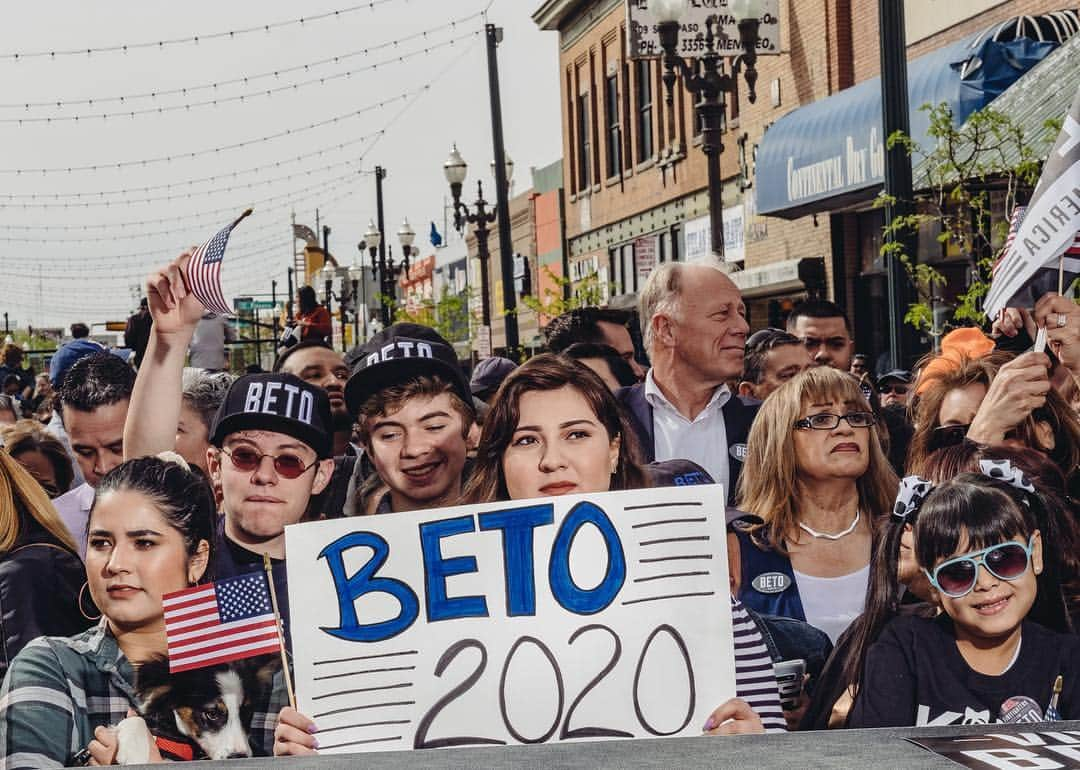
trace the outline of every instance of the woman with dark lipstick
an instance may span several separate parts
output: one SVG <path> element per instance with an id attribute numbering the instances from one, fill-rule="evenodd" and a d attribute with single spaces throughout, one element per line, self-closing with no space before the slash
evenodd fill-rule
<path id="1" fill-rule="evenodd" d="M 872 541 L 877 522 L 890 511 L 898 482 L 880 445 L 873 413 L 854 376 L 828 367 L 814 367 L 783 384 L 763 405 L 748 436 L 748 454 L 738 486 L 738 507 L 749 514 L 729 537 L 729 562 L 736 594 L 746 605 L 762 613 L 802 619 L 826 632 L 834 642 L 862 611 L 868 583 Z"/>

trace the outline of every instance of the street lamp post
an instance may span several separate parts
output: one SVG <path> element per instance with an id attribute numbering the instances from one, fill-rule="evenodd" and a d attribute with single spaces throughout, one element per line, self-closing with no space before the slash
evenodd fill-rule
<path id="1" fill-rule="evenodd" d="M 366 336 L 367 316 L 366 295 L 361 303 L 360 284 L 364 277 L 362 264 L 357 264 L 349 268 L 348 275 L 351 285 L 352 293 L 354 338 L 355 344 L 360 344 L 362 340 L 361 335 L 361 314 L 363 314 L 363 330 Z"/>
<path id="2" fill-rule="evenodd" d="M 724 252 L 720 158 L 723 148 L 721 137 L 725 118 L 725 95 L 729 93 L 736 99 L 739 67 L 745 66 L 744 77 L 748 87 L 748 101 L 756 102 L 756 48 L 759 36 L 760 0 L 730 0 L 730 12 L 737 19 L 743 55 L 732 64 L 732 72 L 726 74 L 718 44 L 722 34 L 719 17 L 711 15 L 706 23 L 705 54 L 691 65 L 678 54 L 679 21 L 686 9 L 688 0 L 653 0 L 652 4 L 663 54 L 665 92 L 667 107 L 672 108 L 676 75 L 681 75 L 683 84 L 695 100 L 697 114 L 702 130 L 702 147 L 707 159 L 708 187 L 712 248 L 715 256 L 722 261 Z"/>
<path id="3" fill-rule="evenodd" d="M 489 262 L 490 256 L 488 240 L 491 231 L 490 226 L 497 220 L 497 211 L 489 206 L 483 195 L 482 181 L 477 181 L 477 198 L 472 211 L 461 201 L 462 189 L 467 173 L 467 166 L 454 143 L 448 160 L 444 164 L 444 174 L 450 186 L 453 199 L 455 229 L 462 234 L 466 223 L 474 225 L 481 276 L 482 324 L 490 330 L 491 322 L 489 286 Z M 506 180 L 508 186 L 512 178 L 513 162 L 507 154 L 505 158 Z M 493 161 L 493 171 L 497 167 Z"/>
<path id="4" fill-rule="evenodd" d="M 379 288 L 382 308 L 382 320 L 384 328 L 393 322 L 393 306 L 396 295 L 396 283 L 398 278 L 408 272 L 410 258 L 419 255 L 419 249 L 412 246 L 416 233 L 405 218 L 397 233 L 403 254 L 402 261 L 395 265 L 392 253 L 387 247 L 379 229 L 373 221 L 369 222 L 368 229 L 365 233 L 365 240 L 357 244 L 361 251 L 368 249 L 371 255 L 372 263 L 371 270 Z"/>

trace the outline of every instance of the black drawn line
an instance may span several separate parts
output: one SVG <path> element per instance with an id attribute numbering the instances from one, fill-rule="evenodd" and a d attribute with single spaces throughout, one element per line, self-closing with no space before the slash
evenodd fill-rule
<path id="1" fill-rule="evenodd" d="M 406 671 L 415 670 L 417 666 L 403 666 L 401 667 L 393 667 L 355 671 L 331 675 L 326 675 L 313 677 L 313 681 L 317 681 L 366 674 L 400 671 Z"/>
<path id="2" fill-rule="evenodd" d="M 403 736 L 399 735 L 399 736 L 353 741 L 330 745 L 320 746 L 322 750 L 341 748 L 350 746 L 400 740 Z"/>
<path id="3" fill-rule="evenodd" d="M 350 662 L 405 655 L 414 655 L 418 654 L 418 650 L 409 650 L 407 651 L 368 655 L 337 659 L 331 659 L 319 661 L 315 661 L 313 665 L 317 666 L 322 665 L 346 662 Z"/>
<path id="4" fill-rule="evenodd" d="M 638 546 L 646 546 L 658 544 L 673 543 L 677 542 L 706 541 L 710 541 L 710 536 L 685 536 L 687 537 L 667 538 L 645 541 L 640 542 Z"/>
<path id="5" fill-rule="evenodd" d="M 669 561 L 690 560 L 710 560 L 714 557 L 710 554 L 701 554 L 697 555 L 682 555 L 658 557 L 638 559 L 639 563 L 643 564 L 648 563 L 653 563 Z"/>
<path id="6" fill-rule="evenodd" d="M 658 596 L 634 599 L 621 602 L 624 606 L 638 603 L 647 602 L 670 599 L 704 596 L 711 596 L 716 594 L 713 590 L 706 592 L 697 592 Z"/>
<path id="7" fill-rule="evenodd" d="M 391 720 L 387 721 L 383 721 L 363 723 L 327 728 L 320 728 L 318 732 L 321 735 L 331 732 L 350 729 L 377 726 L 409 724 L 412 720 Z"/>
<path id="8" fill-rule="evenodd" d="M 654 508 L 683 507 L 681 506 L 695 506 L 699 507 L 703 505 L 703 502 L 699 501 L 695 502 L 681 502 L 657 503 L 642 505 L 628 506 L 624 507 L 624 511 L 642 510 L 646 510 Z"/>
<path id="9" fill-rule="evenodd" d="M 704 517 L 697 518 L 683 518 L 660 520 L 632 525 L 632 529 L 643 528 L 661 525 L 671 524 L 692 523 L 703 523 L 708 520 Z"/>
<path id="10" fill-rule="evenodd" d="M 389 685 L 375 687 L 352 689 L 327 693 L 311 697 L 315 700 L 343 695 L 403 688 L 414 686 L 412 682 L 406 682 Z"/>
<path id="11" fill-rule="evenodd" d="M 675 578 L 695 576 L 702 576 L 709 575 L 711 572 L 707 571 L 695 571 L 663 574 L 639 578 L 635 578 L 632 582 L 638 583 L 670 578 Z"/>
<path id="12" fill-rule="evenodd" d="M 411 705 L 415 705 L 415 701 L 409 701 L 389 702 L 365 705 L 339 709 L 310 715 L 313 719 L 352 711 L 393 706 Z"/>

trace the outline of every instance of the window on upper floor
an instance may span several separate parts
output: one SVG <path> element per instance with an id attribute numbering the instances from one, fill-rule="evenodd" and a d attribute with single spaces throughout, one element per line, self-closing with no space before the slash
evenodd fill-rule
<path id="1" fill-rule="evenodd" d="M 652 68 L 650 60 L 640 60 L 636 62 L 637 120 L 637 162 L 641 163 L 651 159 L 654 155 L 653 106 Z"/>
<path id="2" fill-rule="evenodd" d="M 590 104 L 589 93 L 579 95 L 577 102 L 577 116 L 578 190 L 583 191 L 588 189 L 592 182 L 591 177 L 591 170 L 592 148 L 591 139 Z"/>
<path id="3" fill-rule="evenodd" d="M 612 74 L 606 78 L 605 87 L 605 107 L 607 150 L 607 166 L 606 173 L 609 178 L 620 176 L 622 167 L 622 131 L 621 127 L 618 82 L 617 74 Z"/>

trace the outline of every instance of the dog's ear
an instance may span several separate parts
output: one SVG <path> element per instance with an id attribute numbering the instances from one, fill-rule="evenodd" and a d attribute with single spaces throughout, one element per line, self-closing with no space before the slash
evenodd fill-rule
<path id="1" fill-rule="evenodd" d="M 250 681 L 262 692 L 269 692 L 272 688 L 275 675 L 281 670 L 281 661 L 278 655 L 264 655 L 248 659 L 247 673 Z"/>
<path id="2" fill-rule="evenodd" d="M 165 656 L 154 656 L 139 664 L 136 673 L 136 691 L 140 699 L 143 712 L 153 711 L 152 705 L 170 691 L 170 676 L 168 660 Z"/>

